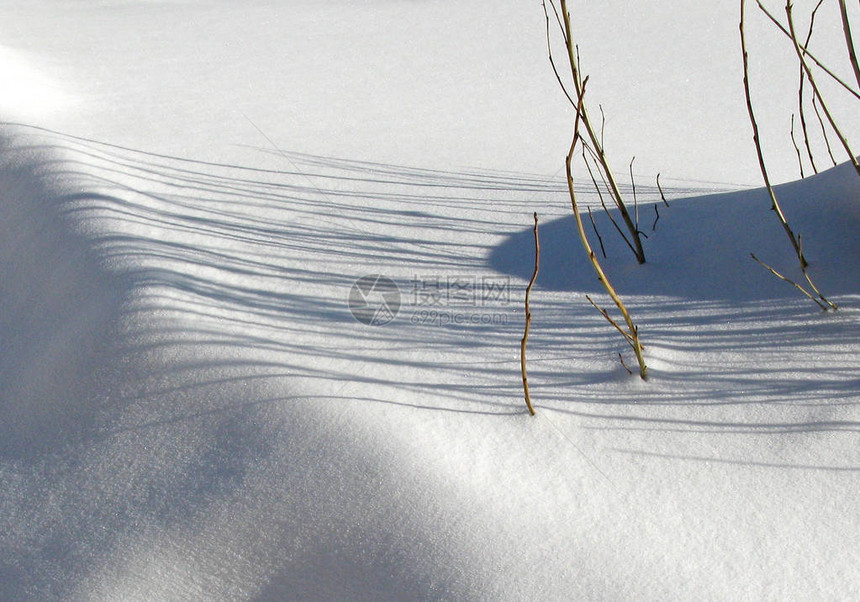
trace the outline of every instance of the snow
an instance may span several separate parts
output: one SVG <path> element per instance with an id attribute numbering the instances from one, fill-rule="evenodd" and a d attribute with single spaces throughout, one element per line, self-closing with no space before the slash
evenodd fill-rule
<path id="1" fill-rule="evenodd" d="M 607 248 L 606 268 L 640 326 L 651 376 L 647 384 L 627 374 L 618 357 L 633 362 L 625 343 L 584 298 L 608 303 L 578 245 L 562 173 L 571 119 L 547 62 L 540 3 L 498 2 L 492 11 L 444 2 L 49 2 L 22 4 L 0 1 L 0 75 L 6 82 L 0 113 L 0 598 L 41 600 L 338 599 L 849 599 L 860 595 L 859 482 L 860 322 L 860 181 L 849 163 L 800 180 L 786 125 L 795 97 L 790 48 L 759 19 L 752 22 L 754 90 L 780 201 L 803 242 L 816 282 L 841 308 L 827 314 L 749 259 L 750 252 L 798 279 L 792 250 L 761 189 L 741 88 L 736 7 L 608 2 L 576 12 L 590 92 L 607 110 L 607 146 L 623 173 L 633 154 L 648 263 L 638 267 L 602 214 L 595 214 Z M 386 325 L 362 325 L 349 310 L 350 290 L 361 277 L 379 274 L 391 279 L 401 292 L 398 315 Z M 525 412 L 519 368 L 523 294 L 533 265 L 532 211 L 541 217 L 542 264 L 533 296 L 528 378 L 538 415 Z M 848 134 L 857 137 L 856 109 L 836 92 L 833 100 Z M 819 37 L 821 55 L 838 52 L 842 39 Z M 670 207 L 660 203 L 653 177 L 660 171 Z M 579 173 L 582 202 L 598 203 Z"/>

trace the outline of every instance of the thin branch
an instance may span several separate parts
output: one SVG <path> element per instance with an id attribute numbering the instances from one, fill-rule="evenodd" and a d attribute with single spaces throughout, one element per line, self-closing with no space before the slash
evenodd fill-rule
<path id="1" fill-rule="evenodd" d="M 548 57 L 556 79 L 565 95 L 570 103 L 575 109 L 576 103 L 568 91 L 559 72 L 558 71 L 554 61 L 551 46 L 551 39 L 550 20 L 545 1 L 542 1 L 542 6 L 545 14 L 546 24 L 546 34 Z M 551 3 L 554 11 L 556 7 Z"/>
<path id="2" fill-rule="evenodd" d="M 620 311 L 628 327 L 625 337 L 631 343 L 640 368 L 640 376 L 643 380 L 647 380 L 648 376 L 643 354 L 643 348 L 639 340 L 638 329 L 633 322 L 626 307 L 609 281 L 598 260 L 588 240 L 577 203 L 571 165 L 576 146 L 580 139 L 579 131 L 582 113 L 580 109 L 583 103 L 586 79 L 581 88 L 574 127 L 573 136 L 568 154 L 565 159 L 566 174 L 570 199 L 577 226 L 579 237 L 598 278 Z"/>
<path id="3" fill-rule="evenodd" d="M 860 86 L 860 66 L 854 46 L 851 32 L 846 3 L 845 0 L 839 0 L 839 4 L 844 33 L 849 57 L 858 86 Z"/>
<path id="4" fill-rule="evenodd" d="M 600 186 L 597 182 L 588 159 L 588 154 L 586 153 L 587 147 L 584 143 L 583 145 L 582 157 L 588 171 L 593 184 L 596 191 L 601 204 L 604 210 L 608 212 L 603 196 Z M 624 236 L 623 231 L 620 235 Z M 605 185 L 605 179 L 604 182 Z"/>
<path id="5" fill-rule="evenodd" d="M 822 301 L 831 309 L 835 311 L 838 310 L 838 306 L 827 299 L 819 290 L 810 277 L 807 269 L 803 267 L 802 273 L 809 286 L 819 298 Z M 802 253 L 803 243 L 802 236 L 798 234 L 798 241 L 801 248 L 801 255 Z"/>
<path id="6" fill-rule="evenodd" d="M 621 364 L 624 369 L 626 370 L 629 375 L 633 374 L 631 370 L 627 366 L 624 361 L 622 354 L 619 351 L 618 356 Z"/>
<path id="7" fill-rule="evenodd" d="M 550 3 L 552 9 L 558 25 L 562 33 L 565 44 L 569 41 L 566 34 L 564 26 L 554 1 L 551 0 Z"/>
<path id="8" fill-rule="evenodd" d="M 753 139 L 761 171 L 765 185 L 771 200 L 771 207 L 776 213 L 800 260 L 803 269 L 807 264 L 803 257 L 797 240 L 794 233 L 791 229 L 779 204 L 769 178 L 761 146 L 758 126 L 753 108 L 749 83 L 749 76 L 748 55 L 744 28 L 745 6 L 745 0 L 740 1 L 740 23 L 739 27 L 743 62 L 743 82 L 748 113 L 753 133 Z"/>
<path id="9" fill-rule="evenodd" d="M 599 242 L 601 250 L 602 255 L 605 259 L 607 257 L 603 241 L 601 236 L 598 230 L 590 207 L 587 207 L 587 211 L 592 225 L 593 230 Z"/>
<path id="10" fill-rule="evenodd" d="M 751 253 L 751 257 L 758 263 L 778 278 L 794 286 L 818 305 L 822 310 L 827 311 L 828 307 L 822 303 L 804 288 L 794 281 L 786 277 L 767 264 L 761 261 L 755 254 Z"/>
<path id="11" fill-rule="evenodd" d="M 801 48 L 797 37 L 794 25 L 791 0 L 787 0 L 785 9 L 788 19 L 790 33 L 796 53 L 811 85 L 814 93 L 818 98 L 822 109 L 826 116 L 831 127 L 842 144 L 857 172 L 860 176 L 860 163 L 850 147 L 847 140 L 836 123 L 825 102 L 816 83 L 814 76 L 805 58 L 805 54 Z"/>
<path id="12" fill-rule="evenodd" d="M 656 177 L 656 181 L 658 189 L 660 193 L 661 198 L 666 207 L 670 206 L 668 202 L 665 197 L 663 190 L 660 183 L 660 173 L 658 173 Z"/>
<path id="13" fill-rule="evenodd" d="M 825 145 L 833 166 L 837 166 L 837 162 L 833 154 L 832 150 L 824 122 L 821 116 L 818 106 L 818 98 L 813 94 L 812 101 L 813 108 L 820 126 Z"/>
<path id="14" fill-rule="evenodd" d="M 535 211 L 534 214 L 535 265 L 533 273 L 530 281 L 526 289 L 525 298 L 525 328 L 523 337 L 521 341 L 521 369 L 525 400 L 530 415 L 535 416 L 535 411 L 531 402 L 526 367 L 526 349 L 531 320 L 530 303 L 530 293 L 538 274 L 540 255 L 540 248 L 538 226 L 538 215 Z"/>
<path id="15" fill-rule="evenodd" d="M 790 135 L 793 146 L 796 152 L 799 167 L 800 175 L 801 179 L 805 177 L 800 151 L 795 138 L 795 130 L 794 126 L 795 116 L 792 112 L 791 120 Z"/>
<path id="16" fill-rule="evenodd" d="M 607 310 L 598 305 L 588 294 L 586 298 L 604 317 L 625 339 L 635 350 L 635 344 L 632 336 L 619 325 L 610 315 Z"/>
<path id="17" fill-rule="evenodd" d="M 814 173 L 818 173 L 818 171 L 811 148 L 805 115 L 804 104 L 804 92 L 805 74 L 802 65 L 798 65 L 799 78 L 798 95 L 798 108 L 803 136 L 808 157 Z M 816 15 L 824 0 L 820 0 L 811 14 L 809 26 L 805 42 L 804 47 L 808 48 L 813 34 Z M 801 166 L 801 177 L 803 177 L 802 170 Z"/>
<path id="18" fill-rule="evenodd" d="M 860 92 L 856 91 L 818 59 L 806 48 L 806 47 L 802 47 L 803 54 L 810 59 L 829 76 L 847 91 L 858 99 L 860 99 Z M 762 4 L 761 0 L 756 0 L 758 6 L 761 10 L 778 28 L 785 35 L 790 38 L 792 37 L 788 29 L 780 23 L 778 19 Z"/>
<path id="19" fill-rule="evenodd" d="M 576 94 L 578 101 L 578 117 L 581 110 L 582 120 L 591 143 L 599 157 L 599 161 L 607 178 L 612 196 L 630 233 L 635 249 L 635 253 L 638 263 L 645 263 L 645 254 L 638 231 L 631 218 L 624 203 L 620 190 L 606 158 L 604 150 L 589 118 L 586 106 L 582 102 L 584 82 L 582 81 L 578 54 L 573 44 L 572 29 L 570 21 L 570 14 L 567 8 L 566 0 L 560 0 L 561 14 L 566 34 L 568 59 L 572 74 Z"/>
<path id="20" fill-rule="evenodd" d="M 639 214 L 638 201 L 636 191 L 635 179 L 633 173 L 633 164 L 635 161 L 635 157 L 634 155 L 629 165 L 629 170 L 631 181 L 633 198 L 634 200 L 634 213 L 635 217 L 634 221 L 637 231 L 639 230 Z"/>
<path id="21" fill-rule="evenodd" d="M 595 179 L 585 151 L 585 145 L 583 140 L 583 145 L 584 149 L 582 155 L 592 181 L 598 193 L 601 205 L 604 211 L 619 234 L 630 249 L 635 254 L 635 250 L 632 244 L 628 239 L 624 232 L 611 213 L 608 208 L 598 185 Z"/>
<path id="22" fill-rule="evenodd" d="M 605 130 L 606 122 L 606 116 L 602 104 L 599 104 L 598 107 L 601 114 L 600 140 L 601 148 L 605 148 L 604 139 Z"/>

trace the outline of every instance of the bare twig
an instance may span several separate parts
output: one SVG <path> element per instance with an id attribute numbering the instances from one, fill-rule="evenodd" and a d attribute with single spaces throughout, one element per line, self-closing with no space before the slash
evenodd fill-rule
<path id="1" fill-rule="evenodd" d="M 601 250 L 602 255 L 605 259 L 607 257 L 605 249 L 602 238 L 598 230 L 590 207 L 587 208 L 588 213 L 592 226 L 594 232 L 598 240 Z"/>
<path id="2" fill-rule="evenodd" d="M 625 339 L 633 348 L 634 343 L 631 335 L 620 326 L 611 316 L 606 309 L 600 306 L 587 294 L 586 298 L 604 317 Z"/>
<path id="3" fill-rule="evenodd" d="M 582 113 L 579 109 L 583 103 L 586 80 L 583 84 L 578 101 L 580 106 L 576 113 L 573 136 L 568 154 L 565 159 L 566 172 L 570 199 L 580 239 L 599 280 L 617 306 L 629 330 L 625 331 L 618 326 L 617 322 L 611 321 L 622 333 L 633 349 L 640 367 L 640 377 L 645 381 L 648 376 L 643 354 L 643 347 L 639 339 L 638 329 L 633 322 L 626 307 L 609 281 L 598 260 L 588 240 L 577 203 L 571 166 L 577 143 L 581 140 L 579 131 Z"/>
<path id="4" fill-rule="evenodd" d="M 821 301 L 834 311 L 838 309 L 837 305 L 828 300 L 819 290 L 812 280 L 806 268 L 803 268 L 801 271 L 807 283 Z M 801 248 L 801 253 L 802 255 L 803 241 L 801 235 L 798 235 L 798 241 Z"/>
<path id="5" fill-rule="evenodd" d="M 804 170 L 800 151 L 795 138 L 795 130 L 794 126 L 795 116 L 796 115 L 792 114 L 791 119 L 790 135 L 794 149 L 795 149 L 799 167 L 800 175 L 801 178 L 805 178 Z"/>
<path id="6" fill-rule="evenodd" d="M 632 371 L 627 366 L 624 360 L 622 355 L 619 351 L 618 356 L 621 364 L 624 369 L 626 370 L 629 375 L 632 375 Z"/>
<path id="7" fill-rule="evenodd" d="M 771 200 L 771 207 L 777 215 L 800 260 L 802 268 L 806 268 L 807 262 L 803 257 L 796 237 L 789 225 L 779 204 L 769 178 L 761 146 L 758 126 L 753 108 L 749 83 L 749 77 L 748 54 L 746 44 L 746 38 L 744 30 L 745 1 L 741 0 L 740 23 L 739 27 L 743 62 L 743 82 L 748 113 L 753 133 L 753 138 L 760 168 L 765 184 Z"/>
<path id="8" fill-rule="evenodd" d="M 669 207 L 669 205 L 668 201 L 667 201 L 660 183 L 660 173 L 658 173 L 656 177 L 656 181 L 658 189 L 660 193 L 661 198 L 666 207 Z"/>
<path id="9" fill-rule="evenodd" d="M 633 198 L 634 200 L 634 213 L 635 219 L 634 221 L 637 231 L 639 230 L 639 214 L 638 201 L 636 191 L 635 179 L 633 173 L 633 165 L 635 161 L 636 156 L 633 156 L 629 165 L 629 170 L 631 182 Z"/>
<path id="10" fill-rule="evenodd" d="M 811 148 L 805 115 L 804 104 L 804 92 L 805 74 L 802 65 L 799 65 L 798 106 L 801 128 L 803 135 L 808 158 L 814 172 L 818 174 L 818 171 Z M 812 37 L 816 15 L 824 0 L 820 0 L 811 14 L 809 26 L 805 42 L 803 47 L 808 48 Z M 803 177 L 803 171 L 801 166 L 801 177 Z"/>
<path id="11" fill-rule="evenodd" d="M 767 264 L 761 261 L 755 254 L 751 253 L 751 257 L 758 263 L 778 278 L 794 286 L 818 305 L 822 310 L 827 311 L 829 307 L 817 299 L 801 285 L 794 281 L 786 277 Z"/>
<path id="12" fill-rule="evenodd" d="M 860 92 L 855 90 L 818 59 L 805 47 L 802 48 L 803 53 L 829 76 L 851 94 L 860 100 Z M 792 38 L 789 30 L 783 25 L 779 21 L 762 3 L 761 0 L 756 0 L 758 6 L 761 10 L 778 28 L 787 37 Z"/>
<path id="13" fill-rule="evenodd" d="M 525 328 L 523 337 L 521 341 L 521 369 L 525 400 L 530 415 L 535 416 L 535 411 L 531 402 L 526 367 L 526 349 L 531 320 L 530 303 L 530 293 L 538 274 L 540 255 L 540 248 L 538 226 L 538 214 L 534 211 L 534 227 L 535 253 L 535 261 L 534 270 L 530 281 L 526 289 L 525 298 Z"/>
<path id="14" fill-rule="evenodd" d="M 585 151 L 585 145 L 583 144 L 584 149 L 582 155 L 593 184 L 598 193 L 598 195 L 602 208 L 621 237 L 634 254 L 636 252 L 632 244 L 628 239 L 624 232 L 614 218 L 607 206 L 602 195 L 598 184 L 595 179 Z"/>
<path id="15" fill-rule="evenodd" d="M 785 9 L 787 14 L 790 34 L 792 39 L 797 56 L 806 74 L 815 95 L 818 99 L 822 110 L 827 118 L 830 125 L 833 130 L 842 144 L 857 172 L 860 176 L 860 163 L 850 147 L 846 138 L 841 131 L 823 99 L 812 72 L 806 60 L 806 56 L 798 41 L 794 25 L 791 0 L 787 0 Z"/>
<path id="16" fill-rule="evenodd" d="M 820 113 L 818 106 L 818 98 L 813 94 L 812 101 L 812 105 L 821 129 L 822 135 L 828 155 L 830 158 L 833 166 L 837 166 L 837 162 L 834 157 L 828 136 L 825 125 Z"/>
<path id="17" fill-rule="evenodd" d="M 656 217 L 652 225 L 652 232 L 656 231 L 656 225 L 660 218 L 660 215 L 658 210 L 658 206 L 659 205 L 655 204 L 653 206 Z"/>
<path id="18" fill-rule="evenodd" d="M 818 305 L 825 309 L 829 308 L 836 310 L 837 306 L 825 298 L 814 284 L 807 270 L 808 264 L 802 249 L 802 240 L 800 236 L 796 236 L 788 224 L 769 179 L 764 159 L 758 132 L 758 128 L 753 109 L 750 92 L 749 79 L 748 57 L 744 27 L 745 1 L 741 0 L 741 11 L 739 27 L 743 59 L 743 80 L 747 107 L 753 131 L 753 137 L 760 166 L 767 190 L 770 196 L 772 203 L 771 207 L 777 215 L 795 250 L 801 271 L 807 282 L 812 289 L 824 303 L 815 300 Z M 788 15 L 791 36 L 795 46 L 796 53 L 813 88 L 814 95 L 818 95 L 817 87 L 799 46 L 796 35 L 791 14 L 791 0 L 787 0 L 786 11 Z M 785 280 L 791 282 L 770 267 L 772 273 Z M 796 284 L 806 294 L 811 297 L 810 293 Z"/>
<path id="19" fill-rule="evenodd" d="M 567 99 L 574 108 L 576 107 L 576 103 L 568 91 L 559 72 L 556 67 L 551 48 L 550 19 L 546 6 L 546 2 L 542 0 L 542 6 L 545 14 L 546 24 L 546 34 L 548 57 L 556 79 Z M 557 21 L 559 19 L 558 14 L 553 3 L 551 1 L 551 5 L 556 14 Z M 564 31 L 563 26 L 562 27 L 562 31 Z M 567 41 L 565 36 L 565 42 Z"/>
<path id="20" fill-rule="evenodd" d="M 578 101 L 578 116 L 582 116 L 582 121 L 593 149 L 597 154 L 599 162 L 608 182 L 612 197 L 631 236 L 635 255 L 639 264 L 645 263 L 645 255 L 638 229 L 631 218 L 623 200 L 621 192 L 606 158 L 604 150 L 599 137 L 593 126 L 586 107 L 582 102 L 583 90 L 584 83 L 581 74 L 578 53 L 573 42 L 571 22 L 566 0 L 560 0 L 561 16 L 564 26 L 567 53 L 573 81 L 574 89 Z"/>
<path id="21" fill-rule="evenodd" d="M 839 0 L 840 11 L 849 59 L 852 66 L 855 77 L 859 87 L 860 85 L 860 66 L 854 46 L 853 40 L 850 28 L 850 24 L 847 11 L 847 6 L 845 0 Z"/>
<path id="22" fill-rule="evenodd" d="M 600 142 L 602 148 L 605 148 L 604 142 L 604 138 L 606 122 L 606 116 L 602 104 L 598 105 L 601 115 Z"/>

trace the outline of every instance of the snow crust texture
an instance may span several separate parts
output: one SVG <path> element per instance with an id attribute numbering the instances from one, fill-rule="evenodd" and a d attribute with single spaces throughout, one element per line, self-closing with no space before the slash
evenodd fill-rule
<path id="1" fill-rule="evenodd" d="M 795 256 L 761 189 L 743 101 L 734 3 L 584 3 L 575 14 L 592 96 L 607 109 L 607 146 L 622 169 L 635 153 L 636 210 L 649 262 L 639 267 L 602 210 L 593 211 L 603 264 L 639 326 L 651 377 L 647 384 L 625 370 L 633 361 L 626 343 L 585 298 L 610 306 L 577 242 L 562 169 L 572 118 L 546 60 L 545 24 L 539 4 L 505 0 L 486 6 L 446 2 L 161 2 L 0 2 L 0 547 L 0 600 L 848 600 L 860 597 L 860 177 L 845 163 L 798 181 L 787 119 L 796 103 L 796 67 L 764 18 L 749 22 L 754 93 L 780 202 L 802 241 L 814 281 L 841 309 L 826 313 L 751 260 L 750 252 L 799 282 Z M 540 214 L 541 268 L 531 299 L 528 378 L 538 415 L 529 417 L 522 399 L 519 351 L 525 286 L 533 268 L 532 212 Z M 856 105 L 835 94 L 832 106 L 851 137 L 858 131 Z M 586 173 L 575 173 L 582 207 L 600 208 Z M 841 56 L 842 38 L 815 37 L 823 59 Z M 662 203 L 653 176 L 660 170 L 669 207 Z M 821 28 L 832 26 L 835 13 L 821 8 Z"/>

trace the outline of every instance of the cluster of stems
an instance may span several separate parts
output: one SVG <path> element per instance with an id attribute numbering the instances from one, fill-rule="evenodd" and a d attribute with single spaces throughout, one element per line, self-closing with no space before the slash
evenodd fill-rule
<path id="1" fill-rule="evenodd" d="M 609 165 L 604 148 L 602 127 L 599 132 L 594 126 L 585 103 L 585 95 L 588 76 L 583 77 L 577 47 L 573 41 L 571 22 L 566 0 L 559 0 L 560 8 L 551 0 L 549 4 L 562 33 L 572 82 L 573 94 L 569 91 L 554 62 L 550 39 L 550 18 L 546 3 L 543 4 L 546 19 L 549 59 L 558 82 L 575 111 L 575 122 L 572 140 L 565 162 L 569 194 L 580 240 L 598 279 L 618 309 L 623 319 L 623 325 L 591 299 L 587 298 L 622 336 L 631 347 L 637 359 L 640 377 L 645 380 L 649 377 L 638 330 L 621 298 L 609 280 L 588 240 L 577 201 L 572 170 L 572 165 L 577 148 L 581 145 L 584 160 L 598 193 L 600 189 L 589 162 L 590 157 L 618 211 L 626 229 L 626 234 L 614 219 L 604 204 L 604 208 L 618 231 L 640 264 L 645 263 L 645 255 L 637 219 L 632 216 L 625 202 L 616 179 Z"/>
<path id="2" fill-rule="evenodd" d="M 549 59 L 558 82 L 570 103 L 577 110 L 577 116 L 581 119 L 585 135 L 582 139 L 583 148 L 596 166 L 609 195 L 618 211 L 627 233 L 618 228 L 619 232 L 639 264 L 645 263 L 646 259 L 638 222 L 630 213 L 615 176 L 609 164 L 604 147 L 603 130 L 595 127 L 590 117 L 587 105 L 583 102 L 585 81 L 582 75 L 577 45 L 574 43 L 570 18 L 566 0 L 559 0 L 560 7 L 556 7 L 553 0 L 548 1 L 562 33 L 571 75 L 573 94 L 568 90 L 554 62 L 550 44 L 550 18 L 545 1 L 543 5 L 546 19 Z"/>
<path id="3" fill-rule="evenodd" d="M 801 236 L 795 234 L 789 224 L 771 183 L 762 149 L 759 130 L 752 102 L 749 79 L 749 64 L 745 30 L 745 0 L 741 0 L 739 29 L 743 63 L 743 80 L 746 103 L 758 160 L 764 183 L 770 197 L 772 209 L 780 222 L 794 249 L 800 269 L 808 288 L 789 279 L 770 266 L 760 260 L 754 254 L 750 256 L 773 274 L 797 288 L 824 310 L 836 310 L 837 306 L 823 295 L 813 281 L 808 271 L 809 264 L 804 254 Z M 800 101 L 802 110 L 803 95 L 802 86 L 804 81 L 808 82 L 812 88 L 813 102 L 817 102 L 860 175 L 860 167 L 844 136 L 838 127 L 831 112 L 824 101 L 809 62 L 812 56 L 809 52 L 807 46 L 811 38 L 815 12 L 813 11 L 809 30 L 804 45 L 799 40 L 794 21 L 791 0 L 787 0 L 785 10 L 788 21 L 788 27 L 783 26 L 764 6 L 760 0 L 756 0 L 759 7 L 791 40 L 800 65 L 801 75 Z M 844 22 L 849 42 L 849 54 L 853 55 L 853 46 L 850 41 L 850 35 L 846 14 Z M 805 123 L 801 111 L 802 125 L 806 137 Z M 795 142 L 795 147 L 800 161 L 800 153 Z M 850 86 L 838 80 L 850 90 Z"/>

